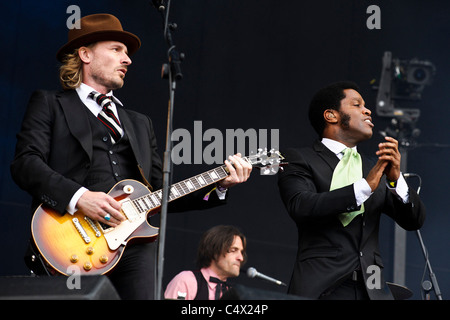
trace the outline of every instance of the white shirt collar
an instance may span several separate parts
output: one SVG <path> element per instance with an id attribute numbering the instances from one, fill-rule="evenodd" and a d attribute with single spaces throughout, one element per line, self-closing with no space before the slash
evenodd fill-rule
<path id="1" fill-rule="evenodd" d="M 78 94 L 82 100 L 83 101 L 90 99 L 89 96 L 92 91 L 96 91 L 95 89 L 84 83 L 81 83 L 81 84 L 76 90 Z M 113 91 L 111 89 L 106 95 L 112 98 L 113 102 L 117 103 L 122 106 L 124 106 L 123 105 L 119 99 L 113 95 Z"/>
<path id="2" fill-rule="evenodd" d="M 98 105 L 96 101 L 89 97 L 89 95 L 92 91 L 96 91 L 96 90 L 89 86 L 83 83 L 77 88 L 76 87 L 76 91 L 80 99 L 89 110 L 97 117 L 100 111 L 101 111 L 101 107 Z M 113 111 L 117 118 L 119 118 L 116 106 L 116 102 L 117 103 L 122 106 L 124 105 L 117 98 L 112 95 L 112 91 L 111 91 L 107 93 L 107 96 L 111 96 L 112 98 L 113 103 L 111 104 L 112 108 L 112 112 Z"/>
<path id="3" fill-rule="evenodd" d="M 343 144 L 343 143 L 327 138 L 322 138 L 321 142 L 330 150 L 334 153 L 339 156 L 340 153 L 348 147 Z M 357 150 L 357 148 L 356 146 L 351 149 Z"/>

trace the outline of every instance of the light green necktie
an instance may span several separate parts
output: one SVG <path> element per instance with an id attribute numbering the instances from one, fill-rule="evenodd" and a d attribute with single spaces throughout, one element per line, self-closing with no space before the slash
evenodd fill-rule
<path id="1" fill-rule="evenodd" d="M 344 155 L 334 170 L 330 187 L 330 191 L 350 185 L 362 178 L 362 163 L 361 158 L 359 154 L 356 150 L 349 148 L 344 149 Z M 345 228 L 358 214 L 362 214 L 364 211 L 364 204 L 362 204 L 360 210 L 349 212 L 342 213 L 338 216 Z"/>

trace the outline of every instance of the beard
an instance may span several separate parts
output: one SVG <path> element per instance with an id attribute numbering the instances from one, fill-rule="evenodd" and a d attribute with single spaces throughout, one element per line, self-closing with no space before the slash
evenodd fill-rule
<path id="1" fill-rule="evenodd" d="M 111 71 L 105 71 L 105 68 L 100 65 L 93 64 L 91 70 L 91 76 L 94 81 L 98 84 L 105 87 L 109 90 L 114 90 L 119 89 L 123 87 L 124 83 L 123 77 L 116 74 L 116 70 L 114 69 Z"/>
<path id="2" fill-rule="evenodd" d="M 119 77 L 115 77 L 111 76 L 109 77 L 102 74 L 92 74 L 92 78 L 96 81 L 95 82 L 101 85 L 110 90 L 114 90 L 122 88 L 124 84 L 124 80 L 123 79 Z"/>

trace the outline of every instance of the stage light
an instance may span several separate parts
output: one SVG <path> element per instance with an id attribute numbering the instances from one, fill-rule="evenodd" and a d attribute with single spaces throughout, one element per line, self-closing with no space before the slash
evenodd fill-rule
<path id="1" fill-rule="evenodd" d="M 421 99 L 421 95 L 425 87 L 426 86 L 432 84 L 436 70 L 435 66 L 430 61 L 421 61 L 416 58 L 408 61 L 396 59 L 392 59 L 393 69 L 392 94 L 392 99 L 396 100 L 412 100 L 416 101 Z"/>
<path id="2" fill-rule="evenodd" d="M 378 91 L 376 105 L 377 115 L 384 117 L 392 117 L 403 118 L 407 121 L 416 121 L 420 114 L 419 108 L 411 108 L 405 105 L 405 102 L 415 102 L 421 100 L 423 91 L 427 85 L 432 84 L 436 71 L 434 64 L 432 62 L 415 58 L 408 60 L 401 60 L 397 58 L 392 58 L 391 52 L 385 52 L 382 61 L 382 68 L 380 80 L 377 87 Z"/>

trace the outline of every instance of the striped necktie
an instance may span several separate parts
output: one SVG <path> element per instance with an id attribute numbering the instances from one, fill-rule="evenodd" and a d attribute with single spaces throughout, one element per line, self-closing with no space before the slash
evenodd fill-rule
<path id="1" fill-rule="evenodd" d="M 355 150 L 347 147 L 344 151 L 344 155 L 334 170 L 330 187 L 330 191 L 350 185 L 362 178 L 362 161 L 359 153 Z M 344 227 L 348 225 L 358 214 L 362 214 L 364 211 L 364 204 L 362 204 L 360 210 L 350 212 L 340 213 L 339 218 Z"/>
<path id="2" fill-rule="evenodd" d="M 93 91 L 89 96 L 100 105 L 102 109 L 98 115 L 97 118 L 104 124 L 111 136 L 113 144 L 115 143 L 121 138 L 123 134 L 123 130 L 118 119 L 114 114 L 111 104 L 112 102 L 111 98 L 103 94 Z"/>

